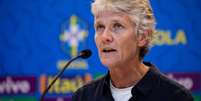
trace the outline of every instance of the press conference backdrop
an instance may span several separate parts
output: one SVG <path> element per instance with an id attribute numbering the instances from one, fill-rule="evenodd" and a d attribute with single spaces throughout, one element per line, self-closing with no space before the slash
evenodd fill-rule
<path id="1" fill-rule="evenodd" d="M 91 0 L 0 0 L 0 101 L 38 101 L 41 94 L 54 77 L 54 75 L 58 73 L 69 59 L 76 56 L 81 49 L 92 49 L 93 54 L 88 60 L 79 59 L 71 64 L 64 74 L 54 85 L 49 91 L 45 97 L 45 101 L 71 101 L 71 96 L 79 87 L 92 80 L 100 77 L 107 72 L 107 67 L 102 66 L 98 58 L 97 51 L 94 41 L 93 17 L 90 11 L 90 6 Z M 150 61 L 158 66 L 158 68 L 170 78 L 185 86 L 186 88 L 191 90 L 196 101 L 201 101 L 201 21 L 201 0 L 151 0 L 153 8 L 157 21 L 157 31 L 154 37 L 153 44 L 148 55 L 145 57 L 145 61 Z"/>

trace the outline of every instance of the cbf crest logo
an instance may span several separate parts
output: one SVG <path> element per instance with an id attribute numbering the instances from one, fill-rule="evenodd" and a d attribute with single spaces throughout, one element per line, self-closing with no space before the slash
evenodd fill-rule
<path id="1" fill-rule="evenodd" d="M 77 17 L 78 16 L 72 15 L 67 23 L 65 23 L 62 27 L 62 32 L 59 37 L 61 43 L 61 47 L 62 51 L 63 52 L 71 58 L 77 56 L 80 50 L 86 48 L 86 39 L 88 35 L 88 29 L 87 24 Z M 72 63 L 69 68 L 76 69 L 87 69 L 88 65 L 86 61 L 83 60 L 79 60 Z M 67 60 L 59 60 L 57 67 L 60 69 L 69 61 Z"/>

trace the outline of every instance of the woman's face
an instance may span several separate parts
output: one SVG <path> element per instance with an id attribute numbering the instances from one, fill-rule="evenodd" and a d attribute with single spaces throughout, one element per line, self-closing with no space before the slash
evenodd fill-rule
<path id="1" fill-rule="evenodd" d="M 104 12 L 102 12 L 95 16 L 95 21 L 94 25 L 96 33 L 95 34 L 95 40 L 101 62 L 106 66 L 110 67 L 111 68 L 113 67 L 126 65 L 137 59 L 137 52 L 138 48 L 137 43 L 137 38 L 136 29 L 134 24 L 129 17 L 129 16 L 124 13 L 116 13 L 108 11 Z"/>

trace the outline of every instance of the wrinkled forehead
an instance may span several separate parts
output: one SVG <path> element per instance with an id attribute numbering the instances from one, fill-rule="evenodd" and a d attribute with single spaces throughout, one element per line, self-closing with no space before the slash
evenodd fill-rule
<path id="1" fill-rule="evenodd" d="M 122 17 L 128 15 L 126 13 L 120 12 L 116 12 L 109 10 L 104 10 L 106 11 L 101 11 L 97 13 L 94 15 L 95 19 L 100 17 L 104 17 L 102 16 L 106 17 L 117 16 L 121 16 Z"/>
<path id="2" fill-rule="evenodd" d="M 130 19 L 129 15 L 123 12 L 119 12 L 109 11 L 103 11 L 101 12 L 100 12 L 95 15 L 94 14 L 95 19 L 95 23 L 103 21 L 103 22 L 106 21 L 119 22 L 120 21 L 121 22 L 132 23 L 134 22 Z"/>

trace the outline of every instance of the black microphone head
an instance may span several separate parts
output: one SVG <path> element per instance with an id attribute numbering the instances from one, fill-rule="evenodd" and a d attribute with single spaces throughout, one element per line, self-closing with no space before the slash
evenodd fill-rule
<path id="1" fill-rule="evenodd" d="M 87 49 L 83 50 L 80 52 L 80 57 L 85 59 L 90 57 L 92 53 L 91 50 Z"/>

